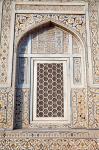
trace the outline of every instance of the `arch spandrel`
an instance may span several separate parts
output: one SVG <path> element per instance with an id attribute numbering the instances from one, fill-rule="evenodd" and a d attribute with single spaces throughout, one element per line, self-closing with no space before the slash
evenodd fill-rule
<path id="1" fill-rule="evenodd" d="M 40 29 L 40 28 L 48 26 L 50 24 L 52 24 L 60 28 L 60 29 L 64 29 L 63 30 L 68 32 L 73 35 L 77 40 L 78 38 L 78 41 L 80 41 L 84 50 L 86 47 L 86 43 L 82 36 L 76 31 L 71 27 L 69 27 L 69 26 L 65 24 L 65 26 L 62 22 L 61 24 L 60 22 L 53 19 L 48 20 L 50 19 L 46 20 L 44 20 L 39 23 L 38 23 L 34 25 L 32 25 L 27 28 L 17 37 L 16 38 L 15 49 L 17 50 L 19 44 L 22 39 L 23 38 L 33 32 L 35 32 L 35 30 Z"/>
<path id="2" fill-rule="evenodd" d="M 69 38 L 70 40 L 69 36 L 71 36 L 73 37 L 71 45 L 72 43 L 73 45 L 73 50 L 74 52 L 72 53 L 76 53 L 80 54 L 82 51 L 82 45 L 79 39 L 78 39 L 68 31 L 61 28 L 57 26 L 51 22 L 50 23 L 43 26 L 39 26 L 41 27 L 35 29 L 35 31 L 31 31 L 31 33 L 28 33 L 27 36 L 23 37 L 23 38 L 20 43 L 19 46 L 19 50 L 20 52 L 18 53 L 28 53 L 27 51 L 29 38 L 31 38 L 32 48 L 32 53 L 42 54 L 46 53 L 45 54 L 49 53 L 50 54 L 67 54 L 65 53 L 69 54 L 70 53 L 69 50 L 69 41 L 70 43 Z M 21 48 L 21 52 L 20 50 Z"/>

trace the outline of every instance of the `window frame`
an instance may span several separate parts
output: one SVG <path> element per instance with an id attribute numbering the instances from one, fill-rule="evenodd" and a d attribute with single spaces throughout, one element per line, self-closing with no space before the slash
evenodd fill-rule
<path id="1" fill-rule="evenodd" d="M 30 106 L 31 107 L 30 110 L 30 123 L 35 123 L 39 121 L 39 123 L 45 123 L 43 122 L 50 123 L 60 122 L 70 123 L 70 94 L 69 96 L 70 90 L 70 84 L 69 80 L 70 82 L 69 76 L 70 78 L 69 67 L 69 58 L 63 57 L 65 58 L 52 58 L 47 56 L 47 58 L 35 58 L 37 59 L 33 58 L 32 60 L 32 64 L 33 64 L 32 67 L 31 76 L 31 78 L 34 73 L 34 78 L 33 78 L 32 77 L 31 84 L 32 82 L 31 87 L 31 91 Z M 64 94 L 64 117 L 47 117 L 49 118 L 41 117 L 43 118 L 39 117 L 36 117 L 36 105 L 37 101 L 36 96 L 37 91 L 36 89 L 36 81 L 38 80 L 35 80 L 37 77 L 36 72 L 37 74 L 35 67 L 36 67 L 35 64 L 34 65 L 35 61 L 36 63 L 39 62 L 41 63 L 46 62 L 50 63 L 52 62 L 63 63 L 63 72 L 64 88 L 63 86 Z M 65 86 L 68 85 L 68 88 Z M 35 82 L 33 82 L 33 80 L 34 79 Z M 33 85 L 34 83 L 34 87 Z M 34 96 L 33 94 L 34 92 Z"/>
<path id="2" fill-rule="evenodd" d="M 82 88 L 84 85 L 84 80 L 85 76 L 84 71 L 84 53 L 81 47 L 81 53 L 79 54 L 74 54 L 73 51 L 73 36 L 70 32 L 69 35 L 69 50 L 68 48 L 69 53 L 63 54 L 36 54 L 32 53 L 32 33 L 30 33 L 28 41 L 28 52 L 23 54 L 19 54 L 18 56 L 18 60 L 20 58 L 27 58 L 28 60 L 29 65 L 28 67 L 28 71 L 29 83 L 27 85 L 23 84 L 17 85 L 17 88 L 29 88 L 30 90 L 30 123 L 32 127 L 33 123 L 44 123 L 45 121 L 49 123 L 53 123 L 57 121 L 59 123 L 63 123 L 64 121 L 67 125 L 68 122 L 69 124 L 71 119 L 70 118 L 71 114 L 70 112 L 71 108 L 70 91 L 71 88 Z M 64 119 L 63 118 L 59 120 L 53 119 L 52 118 L 48 120 L 47 121 L 45 118 L 42 120 L 40 120 L 35 117 L 37 119 L 33 120 L 33 94 L 32 96 L 33 89 L 33 85 L 31 84 L 32 78 L 32 77 L 35 78 L 32 76 L 33 70 L 33 63 L 34 59 L 36 61 L 40 60 L 41 61 L 48 61 L 48 59 L 54 61 L 52 60 L 67 61 L 68 59 L 68 93 L 67 91 L 68 95 L 68 107 L 67 109 L 68 117 Z M 81 58 L 81 72 L 82 74 L 81 79 L 81 83 L 79 84 L 74 84 L 73 79 L 73 70 L 74 72 L 73 63 L 73 59 L 76 58 Z M 64 110 L 65 112 L 65 109 Z"/>

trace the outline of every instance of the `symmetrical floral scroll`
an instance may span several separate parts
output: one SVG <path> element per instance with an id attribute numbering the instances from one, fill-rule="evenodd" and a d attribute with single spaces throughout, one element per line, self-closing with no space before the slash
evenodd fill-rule
<path id="1" fill-rule="evenodd" d="M 13 111 L 13 90 L 11 89 L 6 88 L 4 89 L 0 89 L 0 116 L 1 114 L 0 118 L 1 116 L 0 121 L 0 128 L 11 128 L 9 129 L 13 128 L 13 114 L 14 116 Z"/>
<path id="2" fill-rule="evenodd" d="M 99 84 L 99 44 L 98 40 L 99 42 L 98 35 L 98 6 L 97 8 L 95 0 L 90 0 L 89 3 L 89 14 L 90 24 L 91 40 L 91 44 L 92 60 L 92 67 L 93 79 L 93 83 L 95 84 Z"/>
<path id="3" fill-rule="evenodd" d="M 96 140 L 88 139 L 90 140 L 82 139 L 70 139 L 50 138 L 52 139 L 46 138 L 30 138 L 30 140 L 27 136 L 26 138 L 10 138 L 10 139 L 8 138 L 0 139 L 0 149 L 3 150 L 3 149 L 12 150 L 10 149 L 16 150 L 20 149 L 25 150 L 27 149 L 32 150 L 32 149 L 37 150 L 61 150 L 59 149 L 66 150 L 74 150 L 74 147 L 77 150 L 98 150 L 98 145 Z"/>
<path id="4" fill-rule="evenodd" d="M 62 14 L 64 15 L 60 14 L 16 14 L 16 22 L 15 26 L 16 28 L 15 27 L 16 31 L 16 37 L 17 37 L 28 28 L 29 28 L 29 25 L 31 28 L 31 25 L 35 25 L 45 20 L 49 20 L 47 19 L 51 20 L 52 19 L 58 21 L 63 24 L 66 25 L 67 25 L 75 30 L 80 34 L 81 34 L 81 36 L 85 38 L 85 15 L 68 15 Z"/>
<path id="5" fill-rule="evenodd" d="M 99 128 L 99 89 L 95 88 L 89 88 L 88 93 L 88 111 L 89 115 L 88 113 L 89 119 L 89 127 L 92 128 Z"/>
<path id="6" fill-rule="evenodd" d="M 88 119 L 87 104 L 87 93 L 86 89 L 73 89 L 72 92 L 72 108 L 73 122 L 73 126 L 75 127 L 79 127 L 77 128 L 82 127 L 88 127 Z"/>
<path id="7" fill-rule="evenodd" d="M 8 96 L 6 91 L 0 91 L 0 123 L 6 123 L 7 119 L 6 113 L 7 115 L 7 107 L 6 109 L 7 103 L 7 96 Z"/>
<path id="8" fill-rule="evenodd" d="M 7 79 L 8 63 L 8 53 L 9 47 L 10 33 L 10 29 L 11 13 L 11 0 L 4 0 L 3 5 L 3 14 L 2 19 L 3 17 L 2 22 L 1 37 L 0 53 L 0 69 L 1 67 L 0 72 L 0 84 L 5 84 L 7 83 Z"/>

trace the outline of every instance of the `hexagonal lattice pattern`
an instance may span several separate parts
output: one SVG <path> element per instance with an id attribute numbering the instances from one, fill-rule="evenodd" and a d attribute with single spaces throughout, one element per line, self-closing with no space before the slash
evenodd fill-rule
<path id="1" fill-rule="evenodd" d="M 63 64 L 61 63 L 38 63 L 37 66 L 37 117 L 64 117 L 64 102 L 63 95 Z"/>

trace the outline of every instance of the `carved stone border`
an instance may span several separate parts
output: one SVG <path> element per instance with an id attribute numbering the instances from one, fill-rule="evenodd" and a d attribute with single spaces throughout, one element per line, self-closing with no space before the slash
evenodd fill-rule
<path id="1" fill-rule="evenodd" d="M 21 137 L 17 138 L 6 138 L 6 137 L 2 139 L 0 139 L 0 149 L 15 149 L 13 150 L 22 149 L 24 150 L 29 149 L 33 149 L 38 150 L 36 149 L 41 150 L 39 149 L 48 150 L 50 149 L 53 150 L 61 149 L 66 150 L 73 150 L 75 148 L 77 150 L 98 150 L 99 147 L 98 142 L 96 139 L 75 139 L 59 138 L 61 137 L 57 138 L 55 137 L 49 138 L 51 137 L 47 138 L 30 138 L 27 136 L 24 138 L 19 138 Z"/>

